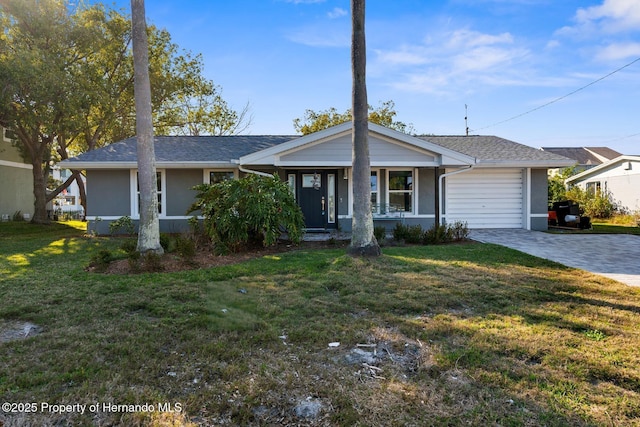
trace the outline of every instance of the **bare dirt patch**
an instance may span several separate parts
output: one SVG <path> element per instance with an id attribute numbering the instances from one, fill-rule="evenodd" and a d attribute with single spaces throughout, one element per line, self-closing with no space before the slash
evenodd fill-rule
<path id="1" fill-rule="evenodd" d="M 43 328 L 30 322 L 22 321 L 10 321 L 8 322 L 0 322 L 0 343 L 4 343 L 17 340 L 25 339 L 39 334 L 42 332 Z"/>

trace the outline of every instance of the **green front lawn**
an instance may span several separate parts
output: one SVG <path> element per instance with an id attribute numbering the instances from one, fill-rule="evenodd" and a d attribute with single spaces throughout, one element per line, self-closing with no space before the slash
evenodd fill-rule
<path id="1" fill-rule="evenodd" d="M 233 265 L 174 273 L 149 273 L 134 275 L 106 275 L 84 271 L 94 253 L 119 247 L 119 239 L 84 237 L 81 224 L 45 226 L 0 222 L 0 338 L 8 330 L 27 321 L 38 327 L 25 338 L 0 343 L 0 400 L 17 404 L 0 414 L 0 424 L 14 425 L 279 425 L 588 426 L 637 426 L 640 413 L 640 290 L 498 246 L 473 243 L 442 246 L 386 247 L 380 259 L 350 259 L 342 248 L 319 250 L 308 249 L 268 255 Z M 42 403 L 87 405 L 84 413 L 57 414 Z M 305 419 L 300 403 L 315 404 L 320 412 Z M 35 413 L 18 413 L 18 403 L 36 402 Z"/>

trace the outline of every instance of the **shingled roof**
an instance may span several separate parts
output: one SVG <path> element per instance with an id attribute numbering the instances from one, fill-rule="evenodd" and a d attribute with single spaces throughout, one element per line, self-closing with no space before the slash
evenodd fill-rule
<path id="1" fill-rule="evenodd" d="M 532 162 L 547 161 L 564 161 L 569 160 L 563 156 L 547 152 L 509 140 L 495 136 L 469 135 L 471 136 L 417 136 L 421 139 L 467 155 L 476 158 L 478 163 Z"/>
<path id="2" fill-rule="evenodd" d="M 621 153 L 607 147 L 543 147 L 542 150 L 560 155 L 574 160 L 578 165 L 587 166 L 595 166 L 616 158 L 622 155 Z"/>
<path id="3" fill-rule="evenodd" d="M 291 140 L 300 137 L 295 135 L 267 136 L 252 136 L 154 136 L 154 146 L 156 162 L 160 163 L 183 162 L 199 162 L 228 163 L 241 157 Z M 135 136 L 99 149 L 89 151 L 78 156 L 64 161 L 69 167 L 73 167 L 73 163 L 101 163 L 105 162 L 124 163 L 137 162 L 137 144 Z"/>
<path id="4" fill-rule="evenodd" d="M 242 157 L 301 138 L 299 135 L 240 135 L 238 136 L 158 136 L 154 138 L 155 146 L 156 164 L 162 167 L 175 167 L 181 164 L 185 167 L 199 165 L 203 167 L 217 165 L 236 165 Z M 571 160 L 559 155 L 537 149 L 505 139 L 494 136 L 422 136 L 412 137 L 404 135 L 407 140 L 416 138 L 473 158 L 478 165 L 504 165 L 508 164 L 521 165 L 543 165 L 561 163 L 571 164 Z M 136 137 L 132 137 L 99 149 L 93 150 L 62 162 L 62 167 L 82 169 L 96 167 L 104 168 L 133 166 L 137 161 Z"/>

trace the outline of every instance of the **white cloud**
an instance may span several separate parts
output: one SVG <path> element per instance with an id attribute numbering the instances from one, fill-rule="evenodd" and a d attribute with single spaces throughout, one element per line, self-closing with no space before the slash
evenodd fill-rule
<path id="1" fill-rule="evenodd" d="M 575 25 L 563 27 L 556 32 L 557 35 L 584 38 L 597 37 L 603 34 L 616 34 L 630 32 L 637 32 L 640 28 L 640 1 L 636 0 L 604 0 L 601 5 L 584 8 L 579 8 L 576 12 L 574 17 Z"/>
<path id="2" fill-rule="evenodd" d="M 477 46 L 482 46 L 498 44 L 513 44 L 513 37 L 508 33 L 503 33 L 498 35 L 484 34 L 476 31 L 472 31 L 467 29 L 459 30 L 453 32 L 450 38 L 448 44 L 451 48 L 456 48 L 460 47 L 465 48 Z"/>
<path id="3" fill-rule="evenodd" d="M 527 78 L 517 71 L 524 59 L 531 55 L 528 49 L 517 46 L 512 35 L 508 33 L 491 34 L 465 29 L 430 36 L 419 45 L 404 45 L 394 50 L 377 50 L 372 66 L 373 75 L 382 76 L 393 81 L 392 86 L 400 90 L 438 94 L 453 92 L 474 91 L 478 83 L 494 86 L 507 85 L 524 85 L 529 83 Z"/>
<path id="4" fill-rule="evenodd" d="M 351 39 L 350 41 L 351 34 L 347 27 L 342 28 L 338 23 L 343 21 L 335 21 L 336 25 L 327 25 L 326 23 L 314 24 L 291 30 L 286 35 L 287 39 L 295 43 L 313 47 L 350 47 Z"/>
<path id="5" fill-rule="evenodd" d="M 334 8 L 334 9 L 327 14 L 330 19 L 335 19 L 348 15 L 348 11 L 344 9 L 337 7 Z"/>
<path id="6" fill-rule="evenodd" d="M 604 31 L 611 33 L 621 32 L 629 30 L 638 30 L 640 27 L 640 2 L 637 0 L 604 0 L 602 5 L 585 8 L 581 8 L 577 10 L 575 18 L 580 26 L 595 24 Z"/>
<path id="7" fill-rule="evenodd" d="M 624 59 L 636 57 L 640 57 L 640 43 L 636 42 L 629 42 L 627 43 L 614 43 L 607 46 L 601 49 L 596 55 L 596 59 L 603 61 L 607 61 Z"/>

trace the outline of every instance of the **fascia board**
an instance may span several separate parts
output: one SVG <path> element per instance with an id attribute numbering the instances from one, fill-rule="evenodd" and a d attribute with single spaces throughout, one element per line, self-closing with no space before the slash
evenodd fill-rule
<path id="1" fill-rule="evenodd" d="M 308 144 L 313 143 L 317 143 L 340 134 L 351 129 L 351 123 L 348 122 L 314 133 L 302 136 L 281 144 L 244 156 L 239 159 L 239 164 L 244 165 L 269 164 L 275 164 L 276 157 L 292 151 Z"/>
<path id="2" fill-rule="evenodd" d="M 557 168 L 571 166 L 573 163 L 561 160 L 545 161 L 536 160 L 526 161 L 517 161 L 507 160 L 505 161 L 480 161 L 476 164 L 476 168 L 506 167 L 515 167 L 538 168 Z"/>
<path id="3" fill-rule="evenodd" d="M 134 169 L 138 168 L 137 162 L 80 162 L 82 161 L 74 162 L 63 161 L 57 164 L 62 168 L 87 170 L 98 169 Z M 236 168 L 237 164 L 230 162 L 156 162 L 156 167 L 166 169 L 191 169 L 224 168 Z"/>
<path id="4" fill-rule="evenodd" d="M 580 173 L 570 177 L 565 180 L 566 183 L 574 182 L 598 173 L 602 170 L 610 167 L 618 163 L 626 161 L 633 161 L 640 162 L 640 156 L 623 155 L 616 158 L 584 171 Z"/>
<path id="5" fill-rule="evenodd" d="M 477 163 L 475 158 L 441 146 L 437 144 L 426 141 L 401 132 L 386 128 L 382 126 L 373 123 L 369 123 L 369 130 L 380 134 L 390 138 L 404 142 L 410 145 L 413 145 L 425 150 L 433 152 L 442 156 L 444 165 L 445 157 L 449 161 L 453 160 L 456 164 L 467 165 Z"/>

